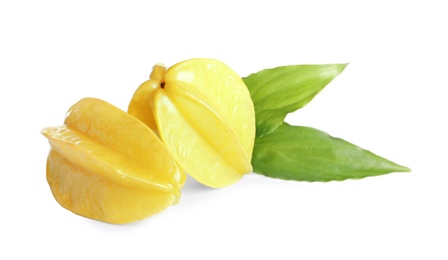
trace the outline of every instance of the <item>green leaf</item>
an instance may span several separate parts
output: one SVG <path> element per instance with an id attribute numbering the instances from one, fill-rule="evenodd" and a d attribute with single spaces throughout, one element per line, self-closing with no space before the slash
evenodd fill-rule
<path id="1" fill-rule="evenodd" d="M 308 181 L 326 181 L 363 178 L 369 176 L 375 176 L 395 172 L 409 172 L 409 168 L 402 166 L 381 157 L 341 139 L 332 137 L 326 133 L 312 128 L 300 126 L 292 126 L 284 123 L 273 132 L 255 140 L 252 163 L 255 172 L 261 174 L 271 177 L 289 180 Z"/>
<path id="2" fill-rule="evenodd" d="M 347 64 L 325 64 L 323 65 L 300 65 L 284 66 L 260 71 L 243 78 L 243 80 L 249 89 L 255 108 L 257 136 L 261 136 L 273 131 L 282 124 L 287 114 L 303 107 L 307 104 L 329 83 L 338 75 L 343 71 Z"/>

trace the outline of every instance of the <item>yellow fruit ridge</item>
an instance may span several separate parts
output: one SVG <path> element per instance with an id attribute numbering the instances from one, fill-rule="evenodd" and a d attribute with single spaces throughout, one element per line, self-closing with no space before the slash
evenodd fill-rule
<path id="1" fill-rule="evenodd" d="M 158 77 L 164 74 L 166 68 L 161 65 L 155 65 L 155 70 L 150 74 L 150 79 L 142 83 L 139 87 L 135 92 L 131 101 L 128 107 L 128 113 L 132 115 L 137 118 L 151 128 L 155 132 L 157 133 L 157 126 L 153 115 L 148 111 L 152 111 L 153 107 L 153 97 L 154 91 L 160 87 L 160 82 L 164 80 Z"/>
<path id="2" fill-rule="evenodd" d="M 148 80 L 137 89 L 129 106 L 128 112 L 145 122 L 153 128 L 153 121 L 156 125 L 158 133 L 176 160 L 185 171 L 194 178 L 205 185 L 217 188 L 228 186 L 239 180 L 243 175 L 252 172 L 251 159 L 255 136 L 255 116 L 253 104 L 248 90 L 240 76 L 220 61 L 209 59 L 194 59 L 181 62 L 167 69 L 161 64 L 156 64 Z"/>
<path id="3" fill-rule="evenodd" d="M 154 132 L 143 123 L 127 113 L 104 101 L 93 98 L 84 98 L 70 108 L 65 119 L 64 125 L 42 129 L 42 134 L 47 137 L 52 148 L 49 154 L 47 162 L 47 181 L 56 200 L 65 208 L 79 215 L 106 222 L 120 224 L 140 220 L 157 213 L 177 202 L 181 188 L 185 180 L 185 176 L 176 165 L 175 160 Z"/>

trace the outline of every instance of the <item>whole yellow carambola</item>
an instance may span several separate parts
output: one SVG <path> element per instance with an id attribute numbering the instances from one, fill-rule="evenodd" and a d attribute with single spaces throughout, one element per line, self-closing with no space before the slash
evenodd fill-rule
<path id="1" fill-rule="evenodd" d="M 85 98 L 78 102 L 69 109 L 65 120 L 64 125 L 42 129 L 42 134 L 48 138 L 51 148 L 47 162 L 47 181 L 56 200 L 65 208 L 77 214 L 90 218 L 111 223 L 126 223 L 142 219 L 159 212 L 177 201 L 180 195 L 180 190 L 185 180 L 185 175 L 179 169 L 169 152 L 152 130 L 136 118 L 104 101 L 92 98 Z"/>
<path id="2" fill-rule="evenodd" d="M 201 183 L 211 187 L 224 187 L 232 184 L 239 180 L 243 175 L 252 171 L 251 159 L 255 136 L 255 118 L 254 107 L 248 90 L 240 76 L 220 61 L 209 59 L 194 59 L 181 62 L 167 69 L 161 64 L 155 65 L 148 81 L 144 82 L 136 91 L 129 105 L 128 112 L 144 122 L 158 134 L 180 166 L 189 174 Z"/>

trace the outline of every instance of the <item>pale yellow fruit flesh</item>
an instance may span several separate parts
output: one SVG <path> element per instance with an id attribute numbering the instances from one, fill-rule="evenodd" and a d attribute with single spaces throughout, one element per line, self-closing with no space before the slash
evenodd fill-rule
<path id="1" fill-rule="evenodd" d="M 242 173 L 251 172 L 251 167 L 247 161 L 246 157 L 241 148 L 233 150 L 235 142 L 230 135 L 225 129 L 219 129 L 223 124 L 217 124 L 209 129 L 210 136 L 201 135 L 204 129 L 197 129 L 205 125 L 197 125 L 182 113 L 180 108 L 176 107 L 170 99 L 160 91 L 157 93 L 155 101 L 157 105 L 155 108 L 156 116 L 156 120 L 162 127 L 160 131 L 161 137 L 176 159 L 188 173 L 201 183 L 211 187 L 222 187 L 227 186 L 237 181 L 242 177 Z M 218 142 L 230 140 L 230 143 L 223 142 L 220 147 Z M 212 124 L 219 120 L 215 119 L 208 123 Z M 202 117 L 204 114 L 199 114 L 204 120 L 211 117 Z M 213 142 L 209 142 L 210 138 L 216 138 Z M 237 161 L 236 165 L 231 163 Z M 219 147 L 223 148 L 220 151 Z"/>
<path id="2" fill-rule="evenodd" d="M 243 175 L 252 171 L 251 160 L 255 136 L 255 116 L 253 104 L 248 90 L 241 78 L 232 70 L 221 62 L 211 59 L 193 59 L 178 63 L 167 70 L 163 65 L 158 64 L 154 67 L 149 80 L 141 85 L 134 94 L 129 106 L 128 112 L 141 120 L 154 129 L 154 121 L 157 126 L 156 131 L 171 152 L 173 156 L 181 167 L 194 178 L 205 185 L 218 188 L 230 185 L 241 179 Z"/>
<path id="3" fill-rule="evenodd" d="M 56 199 L 61 205 L 77 214 L 102 221 L 113 223 L 125 223 L 139 220 L 159 212 L 177 201 L 182 186 L 185 180 L 185 175 L 179 170 L 170 154 L 151 129 L 135 118 L 106 102 L 96 99 L 88 98 L 82 100 L 70 108 L 63 126 L 46 128 L 41 132 L 49 139 L 52 149 L 48 157 L 47 170 L 47 180 Z"/>
<path id="4" fill-rule="evenodd" d="M 183 169 L 198 181 L 208 186 L 218 188 L 228 186 L 239 180 L 243 175 L 252 171 L 250 163 L 255 135 L 255 118 L 253 104 L 246 86 L 239 76 L 224 64 L 216 60 L 202 59 L 194 59 L 177 64 L 167 70 L 164 76 L 157 77 L 165 79 L 160 88 L 154 91 L 153 112 L 160 136 L 166 145 Z"/>
<path id="5" fill-rule="evenodd" d="M 166 72 L 164 77 L 166 84 L 166 90 L 170 86 L 181 85 L 186 91 L 191 93 L 210 107 L 219 115 L 232 131 L 236 138 L 243 148 L 249 160 L 251 159 L 255 136 L 255 116 L 253 103 L 247 88 L 239 75 L 226 65 L 219 61 L 212 59 L 192 59 L 177 64 L 169 68 Z"/>

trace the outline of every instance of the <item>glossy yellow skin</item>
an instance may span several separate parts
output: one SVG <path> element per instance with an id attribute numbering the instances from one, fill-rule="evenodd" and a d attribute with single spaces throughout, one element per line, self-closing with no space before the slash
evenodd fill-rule
<path id="1" fill-rule="evenodd" d="M 180 195 L 180 190 L 185 180 L 185 175 L 179 169 L 169 152 L 157 136 L 145 124 L 123 111 L 102 100 L 91 98 L 81 100 L 70 108 L 65 119 L 64 125 L 42 129 L 42 134 L 47 137 L 52 148 L 49 154 L 47 162 L 47 179 L 54 197 L 62 206 L 75 213 L 86 217 L 106 222 L 119 224 L 131 222 L 145 218 L 161 211 L 176 202 Z"/>
<path id="2" fill-rule="evenodd" d="M 237 74 L 224 64 L 216 60 L 208 59 L 194 59 L 181 62 L 167 69 L 161 64 L 155 65 L 149 80 L 143 83 L 136 91 L 129 105 L 128 112 L 144 122 L 157 133 L 180 165 L 187 173 L 200 182 L 208 186 L 218 188 L 230 185 L 241 179 L 242 175 L 252 172 L 251 159 L 255 136 L 255 116 L 253 104 L 248 90 L 241 78 Z"/>

